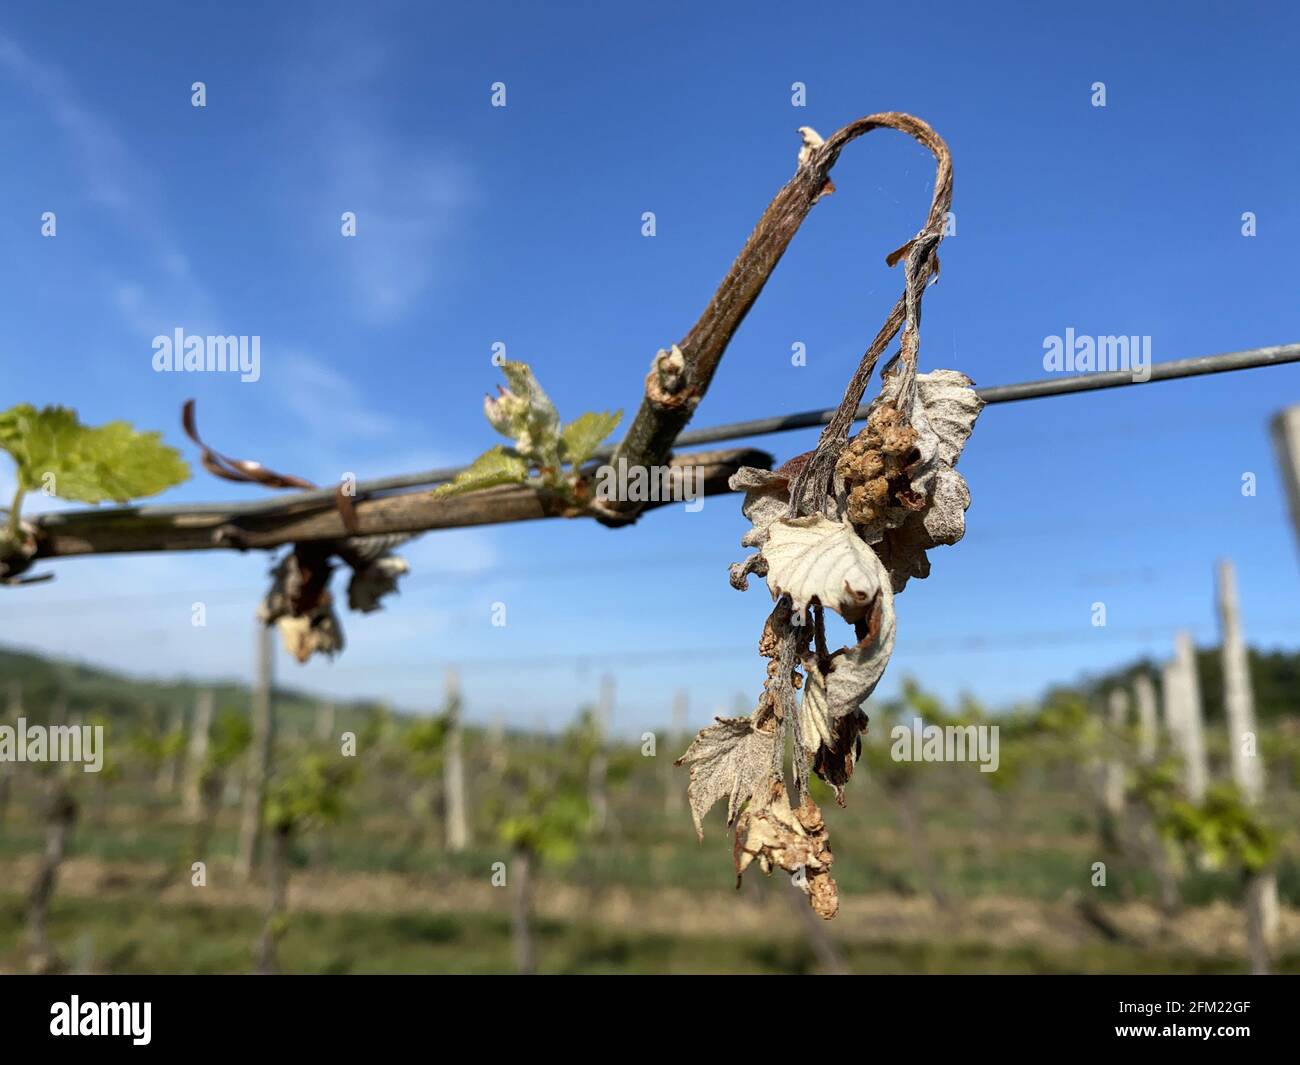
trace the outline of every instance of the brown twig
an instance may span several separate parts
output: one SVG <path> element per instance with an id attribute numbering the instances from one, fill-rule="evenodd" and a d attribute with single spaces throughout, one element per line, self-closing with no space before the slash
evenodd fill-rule
<path id="1" fill-rule="evenodd" d="M 631 465 L 650 467 L 662 464 L 703 396 L 732 337 L 759 295 L 812 206 L 832 188 L 829 175 L 845 145 L 876 128 L 892 128 L 908 134 L 931 150 L 937 163 L 934 195 L 927 220 L 920 233 L 886 258 L 891 267 L 912 248 L 920 235 L 941 229 L 953 195 L 951 157 L 945 143 L 927 123 L 901 112 L 883 112 L 858 119 L 835 132 L 819 146 L 810 149 L 793 176 L 772 199 L 702 315 L 678 345 L 680 361 L 662 352 L 654 359 L 642 404 L 616 453 Z M 841 426 L 833 422 L 822 438 L 827 441 L 845 434 L 878 357 L 905 320 L 904 299 L 900 299 L 866 354 L 840 408 L 849 407 L 849 421 Z M 923 284 L 938 267 L 931 248 L 920 276 Z M 632 521 L 639 507 L 628 501 L 619 508 Z"/>
<path id="2" fill-rule="evenodd" d="M 152 515 L 149 507 L 125 507 L 99 511 L 53 512 L 39 516 L 35 559 L 94 554 L 220 549 L 268 549 L 291 543 L 344 540 L 352 535 L 338 509 L 318 503 L 315 509 L 236 515 L 221 509 Z M 428 491 L 358 501 L 354 508 L 360 535 L 368 536 L 551 518 L 585 516 L 584 512 L 554 494 L 529 486 L 507 486 L 457 496 L 435 497 Z M 671 467 L 701 468 L 700 492 L 705 496 L 729 492 L 728 479 L 742 466 L 771 467 L 772 456 L 756 449 L 733 449 L 682 455 L 672 459 Z M 669 500 L 645 502 L 643 510 L 669 504 Z"/>
<path id="3" fill-rule="evenodd" d="M 930 149 L 936 160 L 935 188 L 926 222 L 917 235 L 886 258 L 890 267 L 906 257 L 904 290 L 863 356 L 831 420 L 824 429 L 810 461 L 804 466 L 791 489 L 792 512 L 812 513 L 823 508 L 834 468 L 878 360 L 905 322 L 910 324 L 904 338 L 902 355 L 907 374 L 903 391 L 909 395 L 916 369 L 921 293 L 939 273 L 938 248 L 951 204 L 953 183 L 951 154 L 946 144 L 929 125 L 909 115 L 890 113 L 891 122 L 869 123 L 884 116 L 871 116 L 840 131 L 826 142 L 825 149 L 863 123 L 867 127 L 844 137 L 844 142 L 881 124 L 906 132 Z"/>

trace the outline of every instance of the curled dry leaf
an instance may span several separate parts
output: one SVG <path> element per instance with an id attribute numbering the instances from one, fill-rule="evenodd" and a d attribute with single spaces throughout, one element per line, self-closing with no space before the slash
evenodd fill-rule
<path id="1" fill-rule="evenodd" d="M 702 729 L 684 754 L 673 764 L 689 766 L 690 776 L 688 798 L 698 838 L 703 839 L 703 818 L 717 801 L 729 795 L 727 823 L 733 823 L 740 808 L 755 794 L 764 797 L 773 773 L 776 734 L 756 728 L 750 716 L 730 719 L 718 718 L 716 724 Z"/>
<path id="2" fill-rule="evenodd" d="M 893 602 L 893 594 L 887 581 L 882 581 L 880 593 L 868 612 L 865 623 L 857 626 L 859 640 L 854 646 L 837 649 L 830 657 L 830 670 L 825 676 L 828 709 L 832 720 L 853 712 L 871 695 L 884 673 L 894 649 L 896 634 L 896 620 Z"/>
<path id="3" fill-rule="evenodd" d="M 852 776 L 857 761 L 861 756 L 861 734 L 868 731 L 868 716 L 859 709 L 835 720 L 832 726 L 832 737 L 816 750 L 812 767 L 817 776 L 831 786 L 835 794 L 837 805 L 845 807 L 844 786 Z"/>
<path id="4" fill-rule="evenodd" d="M 803 662 L 807 679 L 803 687 L 798 713 L 800 722 L 799 734 L 805 750 L 811 754 L 817 751 L 821 746 L 832 742 L 832 724 L 825 676 L 820 672 L 816 654 L 805 654 Z"/>
<path id="5" fill-rule="evenodd" d="M 353 537 L 338 541 L 299 543 L 272 568 L 272 583 L 257 612 L 263 623 L 277 625 L 285 649 L 303 664 L 314 654 L 334 655 L 344 648 L 344 636 L 328 584 L 340 558 L 353 572 L 348 587 L 348 604 L 353 611 L 368 612 L 380 609 L 382 597 L 396 591 L 398 579 L 410 570 L 406 560 L 393 554 L 391 549 L 411 538 L 407 533 L 384 536 Z"/>
<path id="6" fill-rule="evenodd" d="M 328 596 L 327 585 L 332 569 L 327 556 L 295 547 L 271 569 L 272 584 L 257 611 L 259 619 L 268 624 L 278 621 L 281 617 L 307 614 L 317 606 L 322 596 Z"/>
<path id="7" fill-rule="evenodd" d="M 863 619 L 881 591 L 882 577 L 888 578 L 876 555 L 859 537 L 848 522 L 832 521 L 820 513 L 804 517 L 779 519 L 770 525 L 762 554 L 767 566 L 767 582 L 774 598 L 789 595 L 796 616 L 803 616 L 814 602 L 837 612 L 850 622 Z"/>
<path id="8" fill-rule="evenodd" d="M 810 795 L 805 794 L 798 809 L 791 808 L 783 781 L 773 780 L 765 802 L 753 804 L 741 817 L 735 829 L 734 858 L 738 886 L 745 870 L 756 859 L 764 873 L 769 874 L 774 866 L 803 875 L 801 887 L 807 892 L 813 910 L 825 919 L 833 919 L 838 909 L 837 887 L 829 872 L 833 861 L 824 818 Z"/>
<path id="9" fill-rule="evenodd" d="M 793 457 L 776 470 L 742 467 L 728 481 L 731 490 L 746 492 L 741 513 L 750 520 L 752 528 L 741 538 L 741 546 L 760 548 L 767 542 L 771 525 L 788 514 L 790 486 L 813 453 L 808 452 Z M 739 590 L 747 590 L 749 573 L 767 576 L 766 562 L 761 551 L 730 567 L 731 584 Z M 830 499 L 825 512 L 832 520 L 840 515 L 837 501 Z"/>
<path id="10" fill-rule="evenodd" d="M 833 788 L 838 806 L 845 806 L 843 787 L 851 777 L 861 752 L 860 735 L 867 730 L 868 717 L 856 704 L 839 714 L 832 714 L 827 678 L 820 670 L 813 654 L 805 658 L 806 681 L 799 706 L 800 728 L 798 734 L 804 749 L 811 758 L 814 772 Z M 848 671 L 846 652 L 841 651 L 833 666 Z"/>
<path id="11" fill-rule="evenodd" d="M 348 603 L 350 609 L 361 612 L 372 612 L 381 608 L 381 599 L 388 594 L 397 592 L 397 579 L 409 572 L 410 566 L 403 557 L 386 554 L 354 570 L 348 586 Z"/>
<path id="12" fill-rule="evenodd" d="M 323 654 L 330 658 L 344 648 L 344 640 L 341 625 L 331 606 L 327 602 L 308 615 L 280 617 L 276 622 L 284 649 L 300 663 L 305 663 L 315 654 Z"/>
<path id="13" fill-rule="evenodd" d="M 741 546 L 760 548 L 766 543 L 770 525 L 785 515 L 789 504 L 789 480 L 779 471 L 772 471 L 743 466 L 728 480 L 729 487 L 736 491 L 746 491 L 741 513 L 751 522 L 751 528 L 741 539 Z M 730 569 L 730 581 L 737 590 L 747 590 L 749 573 L 766 576 L 767 570 L 761 551 L 752 555 L 742 562 L 733 564 Z"/>
<path id="14" fill-rule="evenodd" d="M 353 570 L 348 589 L 348 605 L 351 610 L 366 613 L 380 609 L 382 597 L 398 592 L 397 580 L 409 572 L 409 563 L 403 558 L 394 554 L 393 549 L 414 539 L 413 534 L 399 533 L 351 537 L 331 545 L 338 552 L 338 557 Z"/>
<path id="15" fill-rule="evenodd" d="M 860 734 L 866 730 L 868 719 L 861 706 L 873 692 L 883 675 L 894 649 L 896 626 L 892 591 L 882 564 L 877 559 L 880 581 L 879 592 L 871 604 L 866 620 L 857 624 L 859 639 L 854 646 L 837 649 L 824 663 L 814 654 L 805 654 L 803 662 L 806 677 L 799 709 L 800 725 L 799 733 L 804 747 L 812 757 L 814 772 L 834 788 L 838 805 L 844 806 L 843 786 L 852 775 L 860 748 Z"/>
<path id="16" fill-rule="evenodd" d="M 330 656 L 342 650 L 344 645 L 342 628 L 333 607 L 333 598 L 327 587 L 333 569 L 327 551 L 303 544 L 285 556 L 272 570 L 272 585 L 256 612 L 262 623 L 276 625 L 286 651 L 302 664 L 317 652 Z"/>

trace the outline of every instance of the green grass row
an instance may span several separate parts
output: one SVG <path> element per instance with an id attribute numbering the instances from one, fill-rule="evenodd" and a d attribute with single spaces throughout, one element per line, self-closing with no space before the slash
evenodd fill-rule
<path id="1" fill-rule="evenodd" d="M 158 905 L 153 897 L 139 896 L 59 900 L 52 910 L 51 937 L 59 953 L 75 967 L 99 972 L 201 974 L 242 973 L 252 970 L 252 948 L 262 918 L 254 909 Z M 288 972 L 318 974 L 434 973 L 465 974 L 509 973 L 514 964 L 508 921 L 487 915 L 355 915 L 293 914 L 280 945 L 281 968 Z M 539 919 L 534 930 L 539 971 L 570 974 L 813 973 L 818 963 L 802 940 L 713 937 L 683 937 Z M 845 960 L 853 971 L 867 973 L 1244 973 L 1244 961 L 1149 951 L 1099 942 L 1062 957 L 1035 948 L 923 943 L 841 944 Z M 4 894 L 0 898 L 0 964 L 11 969 L 21 968 L 21 898 Z M 1300 974 L 1300 955 L 1282 958 L 1278 970 Z"/>

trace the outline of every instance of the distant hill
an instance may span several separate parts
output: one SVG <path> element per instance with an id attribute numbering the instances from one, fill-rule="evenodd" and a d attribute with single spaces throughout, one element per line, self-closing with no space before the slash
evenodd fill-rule
<path id="1" fill-rule="evenodd" d="M 247 713 L 250 706 L 250 688 L 237 681 L 203 682 L 141 679 L 82 663 L 0 648 L 0 714 L 6 710 L 9 685 L 20 683 L 27 712 L 42 713 L 61 695 L 67 700 L 69 712 L 84 716 L 94 712 L 137 721 L 141 715 L 152 715 L 164 726 L 177 709 L 190 713 L 200 690 L 213 690 L 218 711 L 228 708 Z M 1258 719 L 1266 722 L 1289 715 L 1300 716 L 1300 652 L 1261 652 L 1250 650 L 1249 655 Z M 277 727 L 289 733 L 309 734 L 321 701 L 318 696 L 278 685 L 276 689 Z M 1159 683 L 1159 664 L 1143 660 L 1109 673 L 1054 687 L 1047 694 L 1073 692 L 1092 699 L 1119 685 L 1129 686 L 1137 673 L 1147 670 Z M 1217 647 L 1196 652 L 1206 721 L 1214 722 L 1223 718 L 1222 677 Z M 335 700 L 339 728 L 355 728 L 387 705 L 378 700 Z"/>
<path id="2" fill-rule="evenodd" d="M 19 684 L 25 711 L 35 716 L 42 714 L 60 697 L 66 700 L 69 714 L 83 716 L 100 712 L 111 718 L 139 720 L 142 715 L 153 715 L 160 725 L 165 725 L 178 709 L 189 715 L 201 690 L 213 691 L 218 712 L 230 708 L 247 714 L 250 706 L 249 685 L 233 681 L 203 682 L 140 679 L 82 663 L 0 648 L 0 713 L 7 711 L 10 686 Z M 277 727 L 292 733 L 310 733 L 321 700 L 318 696 L 276 685 Z M 377 700 L 335 700 L 338 726 L 351 727 L 382 707 Z"/>
<path id="3" fill-rule="evenodd" d="M 1257 718 L 1263 723 L 1287 716 L 1300 716 L 1300 652 L 1262 652 L 1251 649 L 1248 653 L 1250 673 L 1254 692 Z M 1196 658 L 1205 720 L 1213 723 L 1224 718 L 1222 669 L 1219 648 L 1197 649 Z M 1090 698 L 1100 696 L 1116 686 L 1130 686 L 1133 679 L 1139 672 L 1146 672 L 1154 678 L 1158 689 L 1160 680 L 1160 664 L 1145 659 L 1131 665 L 1097 677 L 1089 677 L 1077 684 L 1060 686 L 1056 691 L 1076 691 Z"/>

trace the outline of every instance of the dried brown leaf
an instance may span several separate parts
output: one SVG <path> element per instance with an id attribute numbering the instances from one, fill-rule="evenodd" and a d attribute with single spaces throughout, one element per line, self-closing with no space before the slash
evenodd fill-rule
<path id="1" fill-rule="evenodd" d="M 766 542 L 769 526 L 784 515 L 788 508 L 789 482 L 782 473 L 752 467 L 742 467 L 729 479 L 729 488 L 746 491 L 741 513 L 751 521 L 751 528 L 741 539 L 741 546 L 759 548 Z M 739 590 L 747 590 L 749 573 L 766 574 L 766 567 L 761 553 L 755 553 L 742 562 L 733 564 L 730 569 L 730 583 Z"/>
<path id="2" fill-rule="evenodd" d="M 814 602 L 834 611 L 851 621 L 863 618 L 888 578 L 878 558 L 859 537 L 848 522 L 833 521 L 820 514 L 782 520 L 771 523 L 762 553 L 768 569 L 767 582 L 774 598 L 789 594 L 794 611 L 804 614 Z"/>
<path id="3" fill-rule="evenodd" d="M 800 735 L 803 747 L 812 755 L 814 772 L 834 788 L 838 804 L 844 805 L 843 786 L 851 776 L 856 764 L 859 734 L 867 728 L 867 715 L 861 711 L 861 705 L 873 693 L 887 666 L 894 646 L 896 627 L 892 592 L 886 579 L 872 605 L 865 624 L 860 626 L 861 639 L 852 647 L 840 648 L 830 655 L 827 672 L 822 672 L 822 661 L 814 654 L 805 655 L 803 662 L 806 677 L 799 709 Z"/>
<path id="4" fill-rule="evenodd" d="M 343 649 L 344 643 L 342 628 L 331 606 L 326 604 L 318 607 L 309 614 L 297 616 L 287 615 L 278 618 L 275 623 L 280 633 L 283 646 L 299 663 L 306 663 L 313 654 L 323 654 L 330 658 Z"/>
<path id="5" fill-rule="evenodd" d="M 830 669 L 825 678 L 829 711 L 832 721 L 857 710 L 874 691 L 888 664 L 895 644 L 896 626 L 892 592 L 886 581 L 868 616 L 865 632 L 857 644 L 833 652 L 830 661 Z"/>
<path id="6" fill-rule="evenodd" d="M 831 739 L 817 749 L 813 762 L 813 770 L 819 777 L 833 788 L 838 806 L 845 807 L 844 786 L 852 776 L 861 752 L 860 735 L 868 730 L 868 716 L 859 710 L 834 720 Z"/>
<path id="7" fill-rule="evenodd" d="M 396 592 L 398 579 L 409 571 L 410 567 L 406 560 L 399 556 L 386 554 L 354 570 L 348 586 L 348 600 L 350 609 L 362 612 L 371 612 L 381 609 L 381 599 L 388 594 Z"/>
<path id="8" fill-rule="evenodd" d="M 765 803 L 752 805 L 742 816 L 735 829 L 734 858 L 738 885 L 745 870 L 756 860 L 765 874 L 770 874 L 774 865 L 792 873 L 803 873 L 801 887 L 808 893 L 812 909 L 825 919 L 833 919 L 838 909 L 837 887 L 829 872 L 833 859 L 825 823 L 811 796 L 804 794 L 799 810 L 791 809 L 783 782 L 773 781 Z"/>
<path id="9" fill-rule="evenodd" d="M 750 717 L 718 718 L 715 724 L 702 729 L 683 755 L 673 764 L 689 766 L 690 778 L 687 794 L 698 838 L 703 839 L 703 818 L 717 801 L 729 795 L 727 821 L 733 823 L 740 808 L 755 794 L 765 796 L 773 772 L 776 737 L 774 733 L 756 729 Z"/>

